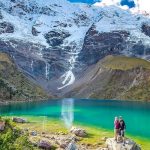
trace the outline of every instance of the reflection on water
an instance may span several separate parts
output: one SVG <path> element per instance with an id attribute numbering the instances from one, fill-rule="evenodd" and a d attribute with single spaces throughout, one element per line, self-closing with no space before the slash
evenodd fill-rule
<path id="1" fill-rule="evenodd" d="M 64 122 L 67 128 L 70 129 L 72 126 L 74 119 L 74 99 L 63 99 L 62 102 L 62 108 L 61 113 L 62 119 Z"/>

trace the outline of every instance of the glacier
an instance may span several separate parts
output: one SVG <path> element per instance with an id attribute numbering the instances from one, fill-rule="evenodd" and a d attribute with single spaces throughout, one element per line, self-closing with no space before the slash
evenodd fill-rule
<path id="1" fill-rule="evenodd" d="M 0 34 L 0 40 L 3 44 L 2 48 L 6 51 L 11 51 L 12 56 L 15 60 L 19 67 L 31 76 L 33 76 L 38 81 L 39 79 L 46 84 L 50 84 L 51 80 L 54 85 L 56 85 L 55 90 L 60 90 L 64 89 L 70 85 L 74 83 L 77 78 L 78 73 L 76 67 L 80 70 L 80 66 L 83 66 L 81 61 L 83 60 L 79 61 L 84 45 L 87 34 L 90 29 L 94 26 L 95 28 L 94 30 L 99 33 L 110 33 L 116 31 L 126 31 L 130 33 L 129 37 L 127 38 L 128 42 L 135 43 L 142 42 L 142 44 L 149 48 L 150 46 L 150 37 L 146 35 L 142 32 L 141 27 L 143 24 L 150 24 L 150 19 L 149 15 L 145 16 L 139 13 L 134 14 L 129 10 L 125 10 L 119 7 L 115 6 L 110 6 L 100 7 L 95 5 L 91 5 L 80 3 L 72 3 L 66 0 L 55 0 L 51 1 L 47 0 L 8 0 L 6 1 L 0 0 L 0 4 L 2 19 L 0 19 L 0 23 L 4 22 L 9 23 L 14 27 L 14 33 L 6 33 Z M 128 50 L 130 47 L 123 50 L 120 54 L 127 55 L 133 55 L 133 53 Z M 136 56 L 146 59 L 150 59 L 145 52 L 143 56 Z M 19 57 L 20 55 L 25 61 L 25 63 L 22 63 Z M 25 66 L 29 64 L 30 68 Z M 49 88 L 49 85 L 46 86 Z M 83 67 L 84 70 L 84 64 Z"/>

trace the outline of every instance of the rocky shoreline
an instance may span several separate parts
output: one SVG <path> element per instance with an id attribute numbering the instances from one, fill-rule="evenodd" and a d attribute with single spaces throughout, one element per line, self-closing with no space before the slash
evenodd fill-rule
<path id="1" fill-rule="evenodd" d="M 30 128 L 30 126 L 27 128 L 22 128 L 21 130 L 21 134 L 24 135 L 28 135 L 29 140 L 32 144 L 34 146 L 40 149 L 53 150 L 53 149 L 60 150 L 141 150 L 140 146 L 133 141 L 133 140 L 126 138 L 124 144 L 122 141 L 118 142 L 115 141 L 114 138 L 107 137 L 103 137 L 103 138 L 99 140 L 102 141 L 106 144 L 102 145 L 101 142 L 93 144 L 87 143 L 86 144 L 81 141 L 85 138 L 88 138 L 89 134 L 88 131 L 82 128 L 78 127 L 73 127 L 66 133 L 62 132 L 64 131 L 53 132 L 53 133 L 41 131 L 34 130 Z M 16 123 L 16 126 L 20 124 L 26 124 L 30 123 L 26 119 L 18 117 L 14 117 L 13 116 L 12 121 Z M 5 129 L 5 125 L 6 125 L 4 121 L 1 121 L 0 124 L 0 131 L 4 131 Z"/>

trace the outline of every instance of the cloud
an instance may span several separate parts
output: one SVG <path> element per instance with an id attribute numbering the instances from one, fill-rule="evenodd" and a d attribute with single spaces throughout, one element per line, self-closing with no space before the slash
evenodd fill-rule
<path id="1" fill-rule="evenodd" d="M 121 8 L 126 10 L 130 8 L 126 5 L 122 6 L 121 4 L 121 0 L 102 0 L 101 2 L 97 2 L 93 5 L 96 6 L 102 7 L 109 6 L 113 5 Z"/>
<path id="2" fill-rule="evenodd" d="M 97 6 L 101 6 L 100 7 L 113 5 L 120 6 L 120 1 L 122 0 L 102 0 L 101 2 L 97 2 L 93 5 Z"/>
<path id="3" fill-rule="evenodd" d="M 137 13 L 137 12 L 141 13 L 145 12 L 150 13 L 150 0 L 128 0 L 128 2 L 133 2 L 135 3 L 135 7 L 133 8 L 128 8 L 130 7 L 126 5 L 122 6 L 121 3 L 122 2 L 124 1 L 122 0 L 102 0 L 101 2 L 97 2 L 93 5 L 101 7 L 107 6 L 114 5 L 123 9 L 130 9 L 133 13 Z"/>
<path id="4" fill-rule="evenodd" d="M 140 11 L 145 11 L 149 13 L 150 13 L 150 1 L 148 0 L 134 0 L 136 5 L 136 9 L 138 9 Z"/>

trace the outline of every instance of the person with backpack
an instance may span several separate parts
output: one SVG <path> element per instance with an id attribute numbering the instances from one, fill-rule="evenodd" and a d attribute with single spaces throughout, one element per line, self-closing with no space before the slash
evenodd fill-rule
<path id="1" fill-rule="evenodd" d="M 122 117 L 121 115 L 119 118 L 120 127 L 119 130 L 119 135 L 123 138 L 123 142 L 125 142 L 125 136 L 124 138 L 125 134 L 126 126 L 125 122 Z"/>
<path id="2" fill-rule="evenodd" d="M 114 136 L 116 142 L 117 140 L 117 138 L 119 134 L 120 124 L 118 117 L 115 117 L 114 124 Z"/>

